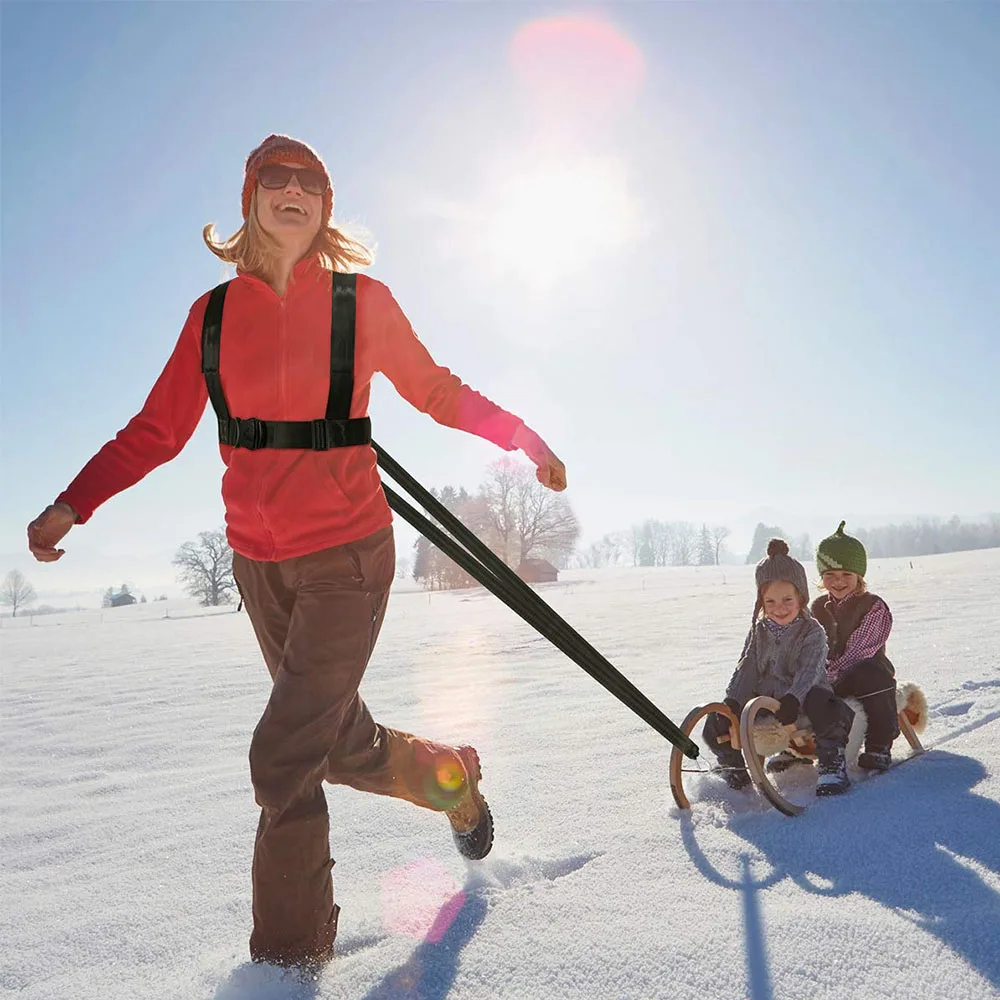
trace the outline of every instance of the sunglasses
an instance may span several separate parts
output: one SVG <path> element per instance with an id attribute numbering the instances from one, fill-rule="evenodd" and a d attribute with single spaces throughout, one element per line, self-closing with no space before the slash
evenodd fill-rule
<path id="1" fill-rule="evenodd" d="M 322 172 L 314 169 L 280 164 L 266 164 L 258 169 L 257 179 L 264 189 L 279 189 L 285 187 L 289 182 L 292 176 L 296 177 L 300 186 L 304 192 L 315 195 L 320 195 L 324 194 L 328 186 L 326 177 Z"/>

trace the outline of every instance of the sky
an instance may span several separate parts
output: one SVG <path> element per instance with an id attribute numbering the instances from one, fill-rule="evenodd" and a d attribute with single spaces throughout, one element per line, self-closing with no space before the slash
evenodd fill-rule
<path id="1" fill-rule="evenodd" d="M 221 462 L 208 416 L 180 457 L 104 507 L 70 536 L 62 563 L 39 568 L 25 558 L 24 527 L 139 408 L 171 350 L 192 302 L 226 275 L 199 235 L 209 221 L 226 235 L 238 228 L 243 161 L 269 132 L 295 134 L 319 149 L 334 176 L 337 221 L 364 229 L 377 244 L 372 275 L 386 282 L 435 358 L 537 430 L 565 462 L 584 544 L 648 518 L 731 524 L 735 545 L 747 545 L 756 518 L 828 521 L 985 514 L 1000 498 L 1000 421 L 997 404 L 1000 225 L 1000 12 L 994 4 L 481 4 L 13 3 L 2 5 L 2 273 L 0 558 L 29 571 L 39 592 L 101 588 L 130 573 L 139 589 L 174 579 L 168 559 L 181 543 L 222 522 Z M 478 486 L 498 450 L 414 411 L 378 376 L 371 405 L 375 440 L 428 486 Z"/>

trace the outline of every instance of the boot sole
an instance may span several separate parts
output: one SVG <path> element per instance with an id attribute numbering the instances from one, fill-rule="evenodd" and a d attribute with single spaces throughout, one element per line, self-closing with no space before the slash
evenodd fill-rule
<path id="1" fill-rule="evenodd" d="M 803 767 L 808 767 L 812 768 L 814 765 L 812 759 L 797 757 L 793 760 L 785 761 L 779 764 L 775 765 L 768 761 L 765 765 L 765 772 L 769 774 L 781 774 L 791 770 Z"/>
<path id="2" fill-rule="evenodd" d="M 452 830 L 456 846 L 462 856 L 470 860 L 482 860 L 490 853 L 494 839 L 494 828 L 492 814 L 484 797 L 479 793 L 478 786 L 483 777 L 479 756 L 475 749 L 469 746 L 462 746 L 456 749 L 468 776 L 470 793 L 481 814 L 480 820 L 472 830 L 462 833 Z M 484 838 L 485 842 L 481 844 L 476 843 Z"/>
<path id="3" fill-rule="evenodd" d="M 815 795 L 818 797 L 830 797 L 844 794 L 850 790 L 850 784 L 845 785 L 839 784 L 831 784 L 821 785 L 817 784 Z"/>
<path id="4" fill-rule="evenodd" d="M 885 773 L 890 770 L 892 766 L 892 762 L 885 764 L 870 763 L 863 760 L 863 753 L 859 758 L 857 764 L 859 769 L 872 774 L 876 774 Z"/>

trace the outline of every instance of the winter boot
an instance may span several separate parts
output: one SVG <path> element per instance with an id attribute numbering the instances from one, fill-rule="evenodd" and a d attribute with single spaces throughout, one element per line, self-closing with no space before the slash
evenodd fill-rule
<path id="1" fill-rule="evenodd" d="M 793 768 L 797 765 L 807 765 L 811 767 L 813 762 L 810 758 L 797 755 L 788 750 L 785 750 L 767 760 L 765 767 L 766 772 L 771 773 L 781 773 Z"/>
<path id="2" fill-rule="evenodd" d="M 729 787 L 738 791 L 747 787 L 751 782 L 750 776 L 746 769 L 744 760 L 740 752 L 732 749 L 721 749 L 715 754 L 719 762 L 721 775 Z"/>
<path id="3" fill-rule="evenodd" d="M 488 805 L 478 789 L 481 778 L 481 768 L 478 755 L 474 748 L 463 745 L 456 749 L 465 769 L 468 782 L 468 793 L 457 806 L 446 813 L 452 827 L 453 837 L 457 848 L 462 856 L 470 860 L 481 860 L 487 856 L 493 844 L 493 821 Z"/>
<path id="4" fill-rule="evenodd" d="M 847 772 L 844 746 L 829 740 L 817 740 L 817 753 L 819 764 L 819 774 L 816 791 L 816 796 L 828 796 L 842 794 L 849 789 L 850 783 Z"/>
<path id="5" fill-rule="evenodd" d="M 891 747 L 867 747 L 865 751 L 858 756 L 858 768 L 880 773 L 887 771 L 891 765 Z"/>

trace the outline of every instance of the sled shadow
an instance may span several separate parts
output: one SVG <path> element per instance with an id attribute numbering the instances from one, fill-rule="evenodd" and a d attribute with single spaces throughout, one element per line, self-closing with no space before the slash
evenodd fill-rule
<path id="1" fill-rule="evenodd" d="M 935 749 L 918 761 L 884 775 L 859 782 L 845 798 L 820 803 L 793 820 L 771 813 L 734 817 L 729 829 L 753 847 L 773 867 L 770 876 L 747 887 L 716 872 L 694 840 L 694 827 L 686 817 L 681 826 L 683 840 L 695 866 L 714 883 L 752 894 L 788 876 L 806 892 L 835 897 L 858 893 L 874 900 L 938 939 L 995 987 L 1000 987 L 1000 951 L 996 944 L 996 928 L 1000 922 L 1000 893 L 992 887 L 1000 875 L 1000 805 L 972 791 L 988 772 L 977 760 Z M 748 973 L 756 971 L 762 991 L 753 993 L 754 1000 L 770 1000 L 770 987 L 766 980 L 766 955 L 759 920 L 748 924 Z M 933 780 L 928 782 L 928 769 L 933 769 Z M 749 876 L 749 859 L 742 859 Z"/>
<path id="2" fill-rule="evenodd" d="M 744 853 L 739 856 L 741 875 L 736 879 L 727 878 L 712 866 L 698 845 L 694 835 L 694 829 L 690 813 L 684 812 L 680 818 L 681 834 L 684 845 L 697 869 L 705 878 L 722 887 L 735 890 L 741 893 L 741 905 L 746 938 L 745 957 L 749 1000 L 775 1000 L 768 967 L 766 939 L 759 901 L 759 893 L 780 881 L 786 874 L 774 867 L 766 878 L 755 880 L 752 873 L 750 856 Z"/>
<path id="3" fill-rule="evenodd" d="M 460 896 L 464 896 L 464 903 L 458 912 L 454 913 L 454 897 L 440 908 L 438 921 L 451 920 L 443 934 L 429 934 L 427 938 L 413 953 L 405 964 L 391 971 L 364 996 L 361 1000 L 444 1000 L 451 988 L 457 971 L 459 956 L 485 918 L 488 908 L 487 900 L 468 887 Z"/>

